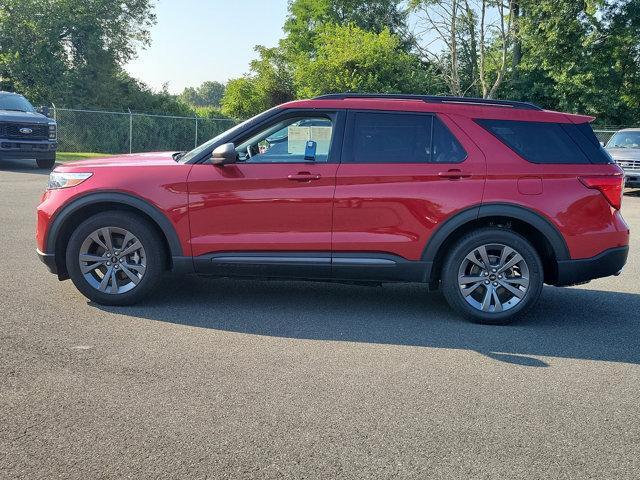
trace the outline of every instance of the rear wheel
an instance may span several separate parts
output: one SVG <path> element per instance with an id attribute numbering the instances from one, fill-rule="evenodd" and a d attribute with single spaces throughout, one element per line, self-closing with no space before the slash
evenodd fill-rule
<path id="1" fill-rule="evenodd" d="M 524 237 L 511 231 L 497 228 L 485 228 L 472 233 L 459 241 L 452 249 L 445 262 L 442 274 L 443 293 L 448 302 L 455 310 L 478 323 L 497 324 L 506 324 L 535 304 L 542 290 L 543 280 L 543 269 L 540 258 L 535 249 Z"/>
<path id="2" fill-rule="evenodd" d="M 94 302 L 107 305 L 130 305 L 138 302 L 151 291 L 161 277 L 164 265 L 164 252 L 162 244 L 153 228 L 148 222 L 136 215 L 126 212 L 104 212 L 91 217 L 78 226 L 71 236 L 66 253 L 67 270 L 73 282 L 80 292 Z"/>
<path id="3" fill-rule="evenodd" d="M 55 154 L 53 155 L 36 158 L 36 161 L 38 168 L 51 170 L 53 167 L 55 163 Z"/>

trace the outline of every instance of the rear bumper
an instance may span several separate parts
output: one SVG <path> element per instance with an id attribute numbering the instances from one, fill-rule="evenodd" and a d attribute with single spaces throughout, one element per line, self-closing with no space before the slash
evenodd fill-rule
<path id="1" fill-rule="evenodd" d="M 54 254 L 47 254 L 42 252 L 38 249 L 36 249 L 37 254 L 39 258 L 46 266 L 49 271 L 54 274 L 58 274 L 56 262 Z"/>
<path id="2" fill-rule="evenodd" d="M 618 274 L 624 266 L 627 261 L 629 246 L 609 249 L 594 257 L 583 259 L 558 261 L 558 277 L 554 285 L 559 286 L 565 286 L 587 282 L 594 279 Z"/>

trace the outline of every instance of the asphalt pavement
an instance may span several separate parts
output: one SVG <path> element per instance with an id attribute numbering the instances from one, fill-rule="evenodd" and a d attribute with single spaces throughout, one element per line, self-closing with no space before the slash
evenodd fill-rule
<path id="1" fill-rule="evenodd" d="M 626 194 L 622 211 L 632 230 L 630 261 L 622 275 L 571 288 L 545 287 L 536 310 L 510 327 L 477 326 L 454 316 L 440 295 L 410 284 L 367 287 L 311 283 L 220 280 L 168 277 L 146 303 L 131 307 L 104 307 L 89 303 L 72 285 L 51 275 L 35 256 L 35 208 L 47 181 L 47 173 L 15 162 L 2 162 L 0 172 L 0 478 L 314 478 L 638 479 L 640 472 L 640 194 Z"/>

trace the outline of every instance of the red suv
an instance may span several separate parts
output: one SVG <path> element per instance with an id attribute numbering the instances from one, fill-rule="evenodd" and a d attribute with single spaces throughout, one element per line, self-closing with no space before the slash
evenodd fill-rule
<path id="1" fill-rule="evenodd" d="M 40 258 L 61 280 L 69 278 L 86 297 L 100 304 L 121 305 L 135 303 L 152 290 L 165 270 L 214 276 L 303 279 L 354 283 L 421 282 L 432 288 L 441 287 L 448 302 L 458 312 L 483 323 L 505 323 L 534 305 L 545 283 L 562 287 L 620 273 L 628 254 L 629 229 L 620 214 L 623 173 L 601 147 L 589 124 L 593 117 L 546 111 L 529 103 L 449 97 L 398 95 L 335 94 L 281 105 L 240 124 L 188 153 L 149 153 L 72 163 L 55 168 L 38 209 L 37 239 Z"/>

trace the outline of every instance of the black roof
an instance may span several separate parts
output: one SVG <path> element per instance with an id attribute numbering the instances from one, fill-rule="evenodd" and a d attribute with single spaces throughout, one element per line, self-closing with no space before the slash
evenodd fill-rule
<path id="1" fill-rule="evenodd" d="M 337 94 L 326 94 L 314 98 L 318 100 L 360 98 L 404 100 L 419 100 L 428 103 L 456 103 L 503 107 L 530 110 L 544 110 L 533 103 L 505 100 L 501 100 L 467 97 L 445 96 L 413 95 L 415 94 L 382 94 L 360 93 L 339 93 Z"/>

